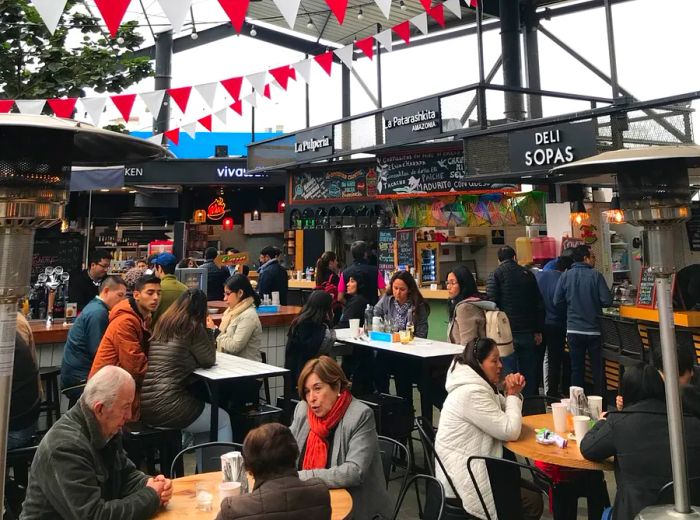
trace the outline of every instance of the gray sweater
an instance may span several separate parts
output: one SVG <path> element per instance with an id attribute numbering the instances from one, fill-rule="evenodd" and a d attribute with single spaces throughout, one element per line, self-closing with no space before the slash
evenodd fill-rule
<path id="1" fill-rule="evenodd" d="M 353 399 L 344 416 L 338 424 L 333 435 L 330 469 L 301 470 L 298 475 L 303 480 L 315 477 L 320 479 L 330 488 L 346 488 L 351 494 L 353 501 L 353 519 L 373 519 L 377 514 L 386 519 L 391 518 L 393 507 L 386 490 L 386 484 L 383 474 L 374 416 L 372 410 L 357 399 Z M 302 452 L 310 430 L 307 418 L 307 404 L 303 401 L 296 406 L 291 430 Z"/>

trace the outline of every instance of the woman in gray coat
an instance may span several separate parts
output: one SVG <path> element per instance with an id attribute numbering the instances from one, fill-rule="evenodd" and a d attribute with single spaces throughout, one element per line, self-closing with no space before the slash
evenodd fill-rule
<path id="1" fill-rule="evenodd" d="M 391 518 L 393 507 L 386 490 L 386 485 L 383 474 L 374 416 L 370 408 L 352 397 L 348 389 L 349 383 L 339 365 L 326 355 L 308 362 L 303 369 L 298 380 L 298 390 L 303 400 L 296 407 L 291 430 L 300 448 L 299 477 L 303 480 L 316 477 L 323 481 L 329 488 L 347 488 L 353 499 L 353 517 L 358 519 Z"/>

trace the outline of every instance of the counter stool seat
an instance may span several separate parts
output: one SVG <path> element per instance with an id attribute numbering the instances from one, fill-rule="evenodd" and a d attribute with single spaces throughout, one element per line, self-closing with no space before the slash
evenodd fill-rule
<path id="1" fill-rule="evenodd" d="M 40 404 L 40 413 L 46 413 L 46 419 L 47 431 L 53 424 L 53 422 L 58 420 L 61 414 L 60 405 L 61 407 L 59 387 L 60 366 L 52 366 L 50 367 L 43 367 L 39 368 L 39 373 L 44 391 L 44 399 Z"/>
<path id="2" fill-rule="evenodd" d="M 129 457 L 137 467 L 145 460 L 149 474 L 154 475 L 159 473 L 168 474 L 173 460 L 182 448 L 181 429 L 152 427 L 139 422 L 132 422 L 123 427 L 123 445 Z M 160 471 L 156 472 L 156 464 L 160 466 Z"/>

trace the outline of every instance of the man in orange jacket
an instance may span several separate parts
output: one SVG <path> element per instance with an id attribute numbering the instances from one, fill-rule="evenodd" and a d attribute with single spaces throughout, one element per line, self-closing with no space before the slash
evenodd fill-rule
<path id="1" fill-rule="evenodd" d="M 135 285 L 132 296 L 122 301 L 111 309 L 109 317 L 109 324 L 98 348 L 88 379 L 106 365 L 113 365 L 121 367 L 131 374 L 136 383 L 136 394 L 132 406 L 132 420 L 137 421 L 140 416 L 140 391 L 147 369 L 147 358 L 150 336 L 151 315 L 158 307 L 161 292 L 160 285 L 160 279 L 154 275 L 145 275 L 138 279 Z"/>

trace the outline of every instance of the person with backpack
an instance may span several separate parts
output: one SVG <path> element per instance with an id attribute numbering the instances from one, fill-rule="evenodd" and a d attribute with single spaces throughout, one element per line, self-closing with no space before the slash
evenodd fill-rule
<path id="1" fill-rule="evenodd" d="M 338 298 L 338 289 L 340 278 L 337 273 L 338 263 L 337 257 L 335 253 L 331 251 L 325 251 L 318 259 L 316 263 L 315 274 L 315 281 L 316 285 L 315 289 L 324 291 L 330 294 L 333 298 L 332 310 L 334 318 L 333 322 L 334 324 L 338 322 L 342 313 L 343 307 Z"/>
<path id="2" fill-rule="evenodd" d="M 487 337 L 487 328 L 486 311 L 496 310 L 495 303 L 480 299 L 474 277 L 468 268 L 463 265 L 458 265 L 448 273 L 446 284 L 448 295 L 448 307 L 449 323 L 447 331 L 448 341 L 455 344 L 465 345 L 476 337 Z"/>

